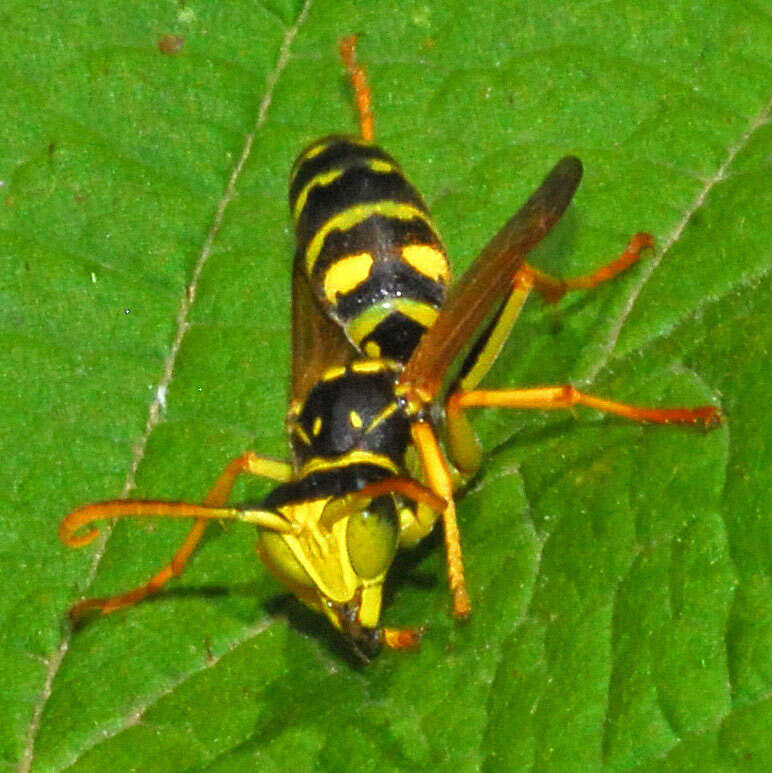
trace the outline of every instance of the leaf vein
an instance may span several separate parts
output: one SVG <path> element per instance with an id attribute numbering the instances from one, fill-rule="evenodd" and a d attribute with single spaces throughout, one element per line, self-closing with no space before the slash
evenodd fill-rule
<path id="1" fill-rule="evenodd" d="M 214 242 L 220 231 L 225 211 L 235 195 L 236 184 L 250 155 L 255 136 L 265 122 L 279 78 L 289 62 L 291 46 L 310 9 L 312 0 L 305 0 L 295 22 L 285 33 L 274 68 L 268 73 L 264 94 L 259 105 L 255 123 L 246 137 L 241 154 L 229 178 L 224 192 L 217 204 L 211 226 L 203 244 L 190 281 L 183 293 L 177 313 L 177 327 L 169 353 L 164 363 L 163 372 L 149 407 L 144 432 L 133 450 L 131 461 L 120 493 L 123 498 L 134 488 L 136 472 L 143 458 L 150 435 L 161 419 L 162 398 L 172 379 L 177 356 L 190 324 L 188 320 L 195 299 L 199 278 L 211 254 Z M 72 627 L 64 631 L 59 647 L 48 662 L 40 694 L 33 707 L 23 749 L 17 769 L 19 773 L 28 773 L 33 762 L 35 744 L 45 706 L 52 693 L 54 680 L 69 649 L 72 637 Z M 112 526 L 103 530 L 94 553 L 85 588 L 90 587 L 103 557 Z"/>
<path id="2" fill-rule="evenodd" d="M 93 741 L 84 744 L 63 767 L 68 767 L 74 764 L 87 753 L 135 726 L 141 724 L 145 715 L 150 709 L 164 698 L 171 695 L 189 680 L 215 666 L 224 658 L 266 631 L 279 619 L 275 617 L 270 617 L 249 628 L 242 635 L 235 639 L 226 646 L 222 653 L 204 661 L 202 666 L 193 668 L 171 684 L 160 690 L 145 703 L 135 706 L 126 716 L 123 721 L 110 731 L 103 729 L 98 729 Z"/>
<path id="3" fill-rule="evenodd" d="M 712 176 L 708 178 L 680 220 L 675 226 L 653 259 L 644 265 L 616 322 L 612 327 L 605 343 L 601 346 L 602 353 L 587 374 L 586 382 L 592 383 L 603 368 L 607 365 L 613 354 L 624 326 L 645 286 L 664 257 L 681 236 L 686 227 L 695 214 L 704 204 L 709 194 L 716 185 L 725 179 L 726 172 L 737 156 L 748 144 L 755 133 L 768 121 L 772 105 L 772 96 L 762 108 L 736 143 L 729 148 L 725 159 Z"/>

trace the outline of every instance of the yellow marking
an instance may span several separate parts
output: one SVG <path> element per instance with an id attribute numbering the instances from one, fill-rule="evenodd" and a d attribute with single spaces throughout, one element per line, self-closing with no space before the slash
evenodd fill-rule
<path id="1" fill-rule="evenodd" d="M 446 283 L 449 279 L 449 269 L 446 257 L 443 252 L 429 245 L 408 245 L 402 249 L 402 259 L 419 273 L 435 281 Z"/>
<path id="2" fill-rule="evenodd" d="M 316 157 L 329 147 L 331 143 L 326 141 L 314 145 L 306 150 L 295 162 L 293 169 L 290 176 L 290 186 L 304 163 Z"/>
<path id="3" fill-rule="evenodd" d="M 319 435 L 321 431 L 323 423 L 321 417 L 317 416 L 314 420 L 312 427 L 312 433 L 315 437 Z"/>
<path id="4" fill-rule="evenodd" d="M 400 173 L 399 167 L 392 163 L 381 159 L 370 159 L 367 166 L 373 171 L 377 173 Z"/>
<path id="5" fill-rule="evenodd" d="M 361 416 L 355 411 L 351 411 L 349 415 L 349 422 L 353 428 L 359 429 L 363 426 L 363 422 Z"/>
<path id="6" fill-rule="evenodd" d="M 364 350 L 365 354 L 371 357 L 376 358 L 380 357 L 381 353 L 380 346 L 374 341 L 368 341 L 365 345 Z"/>
<path id="7" fill-rule="evenodd" d="M 461 379 L 457 387 L 458 391 L 473 391 L 490 369 L 500 353 L 520 313 L 522 307 L 530 291 L 530 287 L 520 287 L 515 285 L 505 303 L 494 328 L 490 332 L 481 349 L 477 352 L 474 361 L 466 375 Z"/>
<path id="8" fill-rule="evenodd" d="M 344 366 L 338 366 L 327 369 L 322 375 L 321 378 L 322 381 L 331 381 L 336 379 L 342 376 L 347 372 L 347 368 Z"/>
<path id="9" fill-rule="evenodd" d="M 402 398 L 405 402 L 405 413 L 409 416 L 415 416 L 425 407 L 431 403 L 432 397 L 424 390 L 412 384 L 403 384 L 397 383 L 394 388 L 395 397 Z"/>
<path id="10" fill-rule="evenodd" d="M 339 469 L 356 464 L 372 464 L 386 469 L 395 475 L 399 475 L 399 470 L 389 457 L 382 455 L 362 450 L 354 450 L 338 457 L 314 457 L 308 460 L 303 466 L 298 477 L 303 477 L 313 472 L 321 470 Z"/>
<path id="11" fill-rule="evenodd" d="M 325 150 L 331 144 L 328 142 L 321 142 L 310 148 L 303 156 L 303 161 L 311 160 Z"/>
<path id="12" fill-rule="evenodd" d="M 325 240 L 329 233 L 335 230 L 345 231 L 375 215 L 379 215 L 406 221 L 416 219 L 420 220 L 431 228 L 431 222 L 425 213 L 411 205 L 388 200 L 354 205 L 330 218 L 325 224 L 320 227 L 310 242 L 306 250 L 306 266 L 309 277 L 320 253 Z"/>
<path id="13" fill-rule="evenodd" d="M 318 523 L 329 497 L 315 500 L 291 503 L 281 507 L 280 511 L 305 527 L 298 533 L 280 537 L 295 560 L 310 578 L 314 587 L 300 598 L 305 602 L 312 602 L 312 607 L 321 611 L 333 612 L 325 601 L 330 600 L 341 603 L 351 599 L 358 585 L 358 580 L 347 558 L 346 549 L 346 521 L 336 524 L 331 533 L 320 529 Z M 292 577 L 279 563 L 279 577 L 294 591 L 298 584 Z M 331 613 L 331 618 L 337 620 L 337 615 Z"/>
<path id="14" fill-rule="evenodd" d="M 394 413 L 398 408 L 397 403 L 390 403 L 377 414 L 364 432 L 366 434 L 372 431 L 380 424 Z"/>
<path id="15" fill-rule="evenodd" d="M 388 314 L 392 312 L 394 299 L 388 299 L 378 304 L 374 305 L 365 310 L 365 311 L 346 325 L 346 331 L 353 341 L 358 344 L 367 337 Z"/>
<path id="16" fill-rule="evenodd" d="M 246 458 L 245 470 L 251 474 L 283 482 L 288 482 L 292 476 L 292 465 L 286 462 L 265 457 L 259 457 L 251 452 L 247 452 Z"/>
<path id="17" fill-rule="evenodd" d="M 355 137 L 348 136 L 346 137 L 334 137 L 331 141 L 326 139 L 313 145 L 304 152 L 301 156 L 297 158 L 293 166 L 290 176 L 290 185 L 292 184 L 301 166 L 306 162 L 311 160 L 319 155 L 333 144 L 343 141 L 347 143 L 361 147 L 372 147 L 375 143 Z"/>
<path id="18" fill-rule="evenodd" d="M 437 309 L 425 302 L 407 298 L 398 298 L 394 300 L 393 310 L 399 312 L 428 329 L 434 324 L 439 313 Z"/>
<path id="19" fill-rule="evenodd" d="M 304 444 L 309 446 L 311 445 L 311 441 L 307 434 L 301 425 L 296 423 L 292 428 L 292 432 L 296 434 Z"/>
<path id="20" fill-rule="evenodd" d="M 366 360 L 358 360 L 350 364 L 350 368 L 352 372 L 357 373 L 364 374 L 381 372 L 394 369 L 394 364 L 392 361 L 383 359 L 370 359 Z"/>
<path id="21" fill-rule="evenodd" d="M 324 277 L 324 289 L 327 300 L 333 305 L 338 295 L 343 295 L 353 290 L 368 278 L 374 261 L 373 257 L 368 251 L 343 257 L 328 268 Z"/>
<path id="22" fill-rule="evenodd" d="M 294 222 L 297 222 L 305 206 L 308 197 L 312 189 L 316 187 L 323 187 L 329 185 L 343 175 L 344 169 L 337 168 L 322 173 L 312 178 L 303 188 L 298 196 L 293 209 L 293 216 Z"/>
<path id="23" fill-rule="evenodd" d="M 295 205 L 293 209 L 293 220 L 297 222 L 304 208 L 312 189 L 316 187 L 321 187 L 329 185 L 343 175 L 343 173 L 352 167 L 334 169 L 326 171 L 314 177 L 306 184 L 297 197 Z M 395 173 L 399 174 L 400 170 L 397 166 L 389 162 L 379 159 L 372 159 L 367 162 L 368 168 L 372 171 L 380 174 Z M 310 156 L 304 157 L 303 161 L 306 161 L 318 154 L 319 151 Z M 328 145 L 323 145 L 322 148 L 328 147 Z"/>
<path id="24" fill-rule="evenodd" d="M 360 607 L 359 609 L 358 618 L 362 626 L 372 628 L 378 625 L 380 615 L 382 599 L 382 586 L 383 580 L 386 570 L 384 570 L 364 586 L 362 590 Z"/>
<path id="25" fill-rule="evenodd" d="M 355 343 L 359 344 L 372 333 L 377 326 L 394 311 L 398 311 L 417 322 L 427 329 L 433 325 L 438 315 L 438 310 L 424 302 L 406 298 L 388 298 L 380 303 L 372 306 L 346 325 L 346 330 L 349 336 Z M 365 352 L 371 356 L 379 356 L 369 352 Z"/>

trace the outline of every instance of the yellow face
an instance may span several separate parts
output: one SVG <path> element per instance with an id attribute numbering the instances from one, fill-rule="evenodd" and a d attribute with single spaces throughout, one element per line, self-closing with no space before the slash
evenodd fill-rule
<path id="1" fill-rule="evenodd" d="M 289 522 L 300 525 L 295 533 L 289 534 L 260 530 L 259 553 L 269 570 L 309 607 L 327 616 L 331 623 L 349 639 L 356 650 L 366 657 L 374 655 L 380 647 L 380 632 L 379 623 L 384 578 L 393 560 L 399 537 L 399 526 L 396 509 L 392 496 L 383 496 L 371 501 L 366 509 L 346 512 L 329 526 L 325 525 L 325 509 L 334 501 L 329 498 L 286 504 L 277 509 Z"/>

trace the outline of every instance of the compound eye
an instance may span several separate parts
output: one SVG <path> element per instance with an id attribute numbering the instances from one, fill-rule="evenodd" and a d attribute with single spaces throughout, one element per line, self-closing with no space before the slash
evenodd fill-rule
<path id="1" fill-rule="evenodd" d="M 308 587 L 315 586 L 312 579 L 297 559 L 282 537 L 277 533 L 265 530 L 260 530 L 259 541 L 263 559 L 275 573 L 285 580 L 298 585 Z"/>
<path id="2" fill-rule="evenodd" d="M 349 517 L 346 535 L 349 558 L 357 575 L 366 580 L 372 579 L 386 571 L 392 562 L 396 551 L 399 534 L 399 524 L 395 505 L 391 495 L 386 495 L 372 500 L 367 509 L 354 513 Z"/>

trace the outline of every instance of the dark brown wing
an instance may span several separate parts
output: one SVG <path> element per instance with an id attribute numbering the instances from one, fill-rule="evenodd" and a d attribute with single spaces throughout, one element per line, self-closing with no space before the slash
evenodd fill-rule
<path id="1" fill-rule="evenodd" d="M 559 161 L 521 209 L 508 221 L 485 247 L 465 274 L 451 290 L 447 300 L 433 326 L 424 334 L 400 376 L 401 383 L 417 387 L 432 397 L 437 394 L 446 370 L 498 300 L 510 290 L 510 281 L 524 261 L 527 253 L 549 232 L 568 206 L 583 174 L 581 162 L 576 157 L 565 157 Z"/>
<path id="2" fill-rule="evenodd" d="M 333 366 L 347 364 L 356 354 L 356 350 L 346 337 L 341 327 L 322 312 L 314 297 L 300 262 L 296 259 L 293 267 L 292 290 L 292 352 L 290 401 L 303 401 L 309 391 L 317 382 L 324 371 Z"/>

